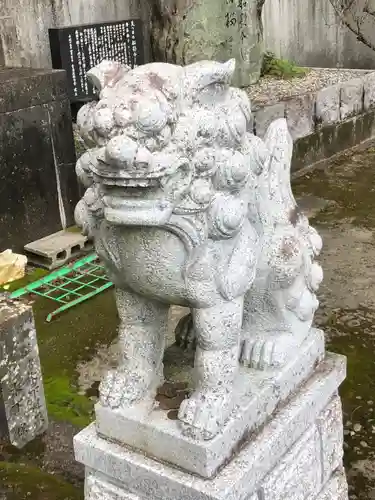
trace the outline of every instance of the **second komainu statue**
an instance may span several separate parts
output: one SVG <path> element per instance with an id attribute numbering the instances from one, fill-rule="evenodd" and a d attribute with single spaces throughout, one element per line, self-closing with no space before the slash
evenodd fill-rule
<path id="1" fill-rule="evenodd" d="M 100 101 L 83 106 L 78 117 L 78 124 L 85 141 L 92 146 L 77 162 L 77 175 L 87 189 L 76 210 L 76 219 L 86 233 L 94 237 L 97 251 L 115 285 L 120 324 L 121 359 L 118 367 L 107 374 L 100 387 L 101 405 L 119 409 L 149 402 L 151 410 L 157 388 L 163 380 L 163 357 L 169 306 L 178 305 L 190 308 L 192 313 L 179 324 L 179 335 L 194 336 L 196 344 L 194 375 L 196 389 L 181 405 L 178 416 L 184 433 L 197 439 L 209 440 L 219 433 L 238 404 L 233 388 L 241 365 L 260 370 L 278 370 L 297 356 L 301 345 L 307 339 L 318 303 L 316 293 L 322 278 L 322 269 L 314 260 L 323 247 L 320 237 L 297 207 L 290 185 L 290 169 L 293 145 L 284 119 L 274 121 L 263 140 L 253 135 L 250 104 L 246 92 L 229 87 L 236 63 L 199 62 L 185 67 L 155 63 L 132 69 L 105 60 L 88 74 L 100 92 Z"/>

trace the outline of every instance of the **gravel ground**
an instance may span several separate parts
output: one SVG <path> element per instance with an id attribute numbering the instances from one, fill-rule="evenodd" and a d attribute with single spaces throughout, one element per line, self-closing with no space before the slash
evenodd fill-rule
<path id="1" fill-rule="evenodd" d="M 256 84 L 249 87 L 247 91 L 253 106 L 260 106 L 269 105 L 279 101 L 300 95 L 317 91 L 322 88 L 335 85 L 364 75 L 364 71 L 356 70 L 329 69 L 325 68 L 323 69 L 313 69 L 304 77 L 297 77 L 290 80 L 284 80 L 271 77 L 264 77 Z"/>

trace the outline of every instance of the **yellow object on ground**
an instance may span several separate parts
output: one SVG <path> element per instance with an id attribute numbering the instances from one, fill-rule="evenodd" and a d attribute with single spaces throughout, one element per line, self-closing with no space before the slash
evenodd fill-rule
<path id="1" fill-rule="evenodd" d="M 4 285 L 13 281 L 23 278 L 25 275 L 25 269 L 27 262 L 27 257 L 23 255 L 13 253 L 9 248 L 0 254 L 0 286 Z"/>

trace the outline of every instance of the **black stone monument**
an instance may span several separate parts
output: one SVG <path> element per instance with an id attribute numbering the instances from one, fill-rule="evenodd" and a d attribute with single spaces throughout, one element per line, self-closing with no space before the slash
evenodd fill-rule
<path id="1" fill-rule="evenodd" d="M 144 54 L 142 26 L 142 22 L 137 19 L 109 23 L 93 24 L 50 29 L 49 34 L 53 68 L 66 70 L 67 75 L 69 96 L 72 103 L 90 101 L 96 97 L 96 91 L 88 81 L 85 73 L 105 59 L 116 61 L 134 68 L 144 63 Z"/>
<path id="2" fill-rule="evenodd" d="M 79 198 L 78 188 L 75 172 L 75 152 L 69 98 L 68 99 L 65 71 L 39 70 L 24 68 L 8 68 L 0 67 L 0 252 L 8 248 L 22 252 L 24 245 L 62 229 L 65 224 L 68 226 L 74 224 L 74 208 Z"/>

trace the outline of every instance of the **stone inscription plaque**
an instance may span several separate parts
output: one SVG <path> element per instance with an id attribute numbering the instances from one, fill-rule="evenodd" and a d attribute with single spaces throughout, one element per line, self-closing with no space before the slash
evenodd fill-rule
<path id="1" fill-rule="evenodd" d="M 244 47 L 248 41 L 249 15 L 249 8 L 250 10 L 249 0 L 226 0 L 227 6 L 227 11 L 225 15 L 225 27 L 238 32 L 240 44 L 239 45 L 239 49 L 241 56 L 242 60 L 245 60 L 246 56 L 244 53 Z"/>
<path id="2" fill-rule="evenodd" d="M 116 22 L 49 29 L 49 35 L 53 68 L 65 70 L 67 74 L 69 95 L 72 102 L 87 101 L 93 100 L 97 92 L 87 79 L 85 73 L 105 59 L 122 63 L 132 68 L 144 64 L 144 56 L 142 38 L 142 22 L 137 19 Z"/>
<path id="3" fill-rule="evenodd" d="M 0 429 L 2 436 L 8 438 L 12 445 L 21 448 L 36 437 L 46 431 L 48 426 L 48 421 L 37 342 L 35 326 L 31 307 L 20 302 L 10 301 L 4 297 L 0 297 Z"/>
<path id="4" fill-rule="evenodd" d="M 225 36 L 225 41 L 228 51 L 228 56 L 234 57 L 237 62 L 236 70 L 234 78 L 234 82 L 237 86 L 244 87 L 257 82 L 260 76 L 263 48 L 263 30 L 261 18 L 261 11 L 256 0 L 225 0 L 226 8 L 223 20 L 223 24 Z"/>

